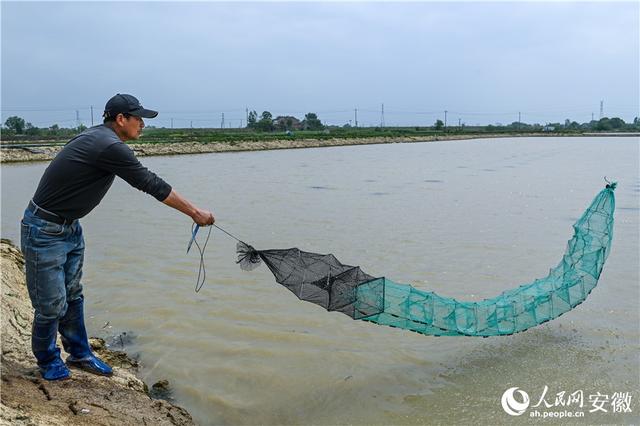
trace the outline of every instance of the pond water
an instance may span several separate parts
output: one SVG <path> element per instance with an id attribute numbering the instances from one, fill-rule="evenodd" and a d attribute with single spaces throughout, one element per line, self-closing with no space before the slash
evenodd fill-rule
<path id="1" fill-rule="evenodd" d="M 361 266 L 367 273 L 466 300 L 479 300 L 543 276 L 558 263 L 573 232 L 571 226 L 605 184 L 603 177 L 618 181 L 613 248 L 598 286 L 583 304 L 554 321 L 515 336 L 490 338 L 432 337 L 366 323 L 302 302 L 277 283 L 264 265 L 249 273 L 235 265 L 235 241 L 214 228 L 205 256 L 207 279 L 201 292 L 194 293 L 199 257 L 196 251 L 185 254 L 191 226 L 189 219 L 118 180 L 100 206 L 82 221 L 87 245 L 84 281 L 90 334 L 106 336 L 126 332 L 134 338 L 126 350 L 140 354 L 144 378 L 149 384 L 164 377 L 171 382 L 177 403 L 188 409 L 199 424 L 443 424 L 537 422 L 529 416 L 509 417 L 500 406 L 503 391 L 514 386 L 526 391 L 535 405 L 548 385 L 547 401 L 553 403 L 557 392 L 585 392 L 585 417 L 575 422 L 606 423 L 637 421 L 639 406 L 639 226 L 640 186 L 638 137 L 491 139 L 143 158 L 143 162 L 196 204 L 213 210 L 220 226 L 260 249 L 298 247 L 309 252 L 332 253 L 343 262 Z M 2 236 L 18 241 L 18 221 L 47 164 L 2 165 Z M 630 392 L 632 413 L 589 413 L 588 394 Z"/>

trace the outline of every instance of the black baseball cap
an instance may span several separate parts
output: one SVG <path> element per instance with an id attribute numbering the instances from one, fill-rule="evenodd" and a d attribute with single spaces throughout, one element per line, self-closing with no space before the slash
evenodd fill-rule
<path id="1" fill-rule="evenodd" d="M 106 103 L 103 118 L 115 118 L 119 113 L 128 114 L 144 118 L 154 118 L 158 115 L 157 111 L 146 109 L 141 105 L 138 99 L 131 95 L 127 94 L 116 94 Z"/>

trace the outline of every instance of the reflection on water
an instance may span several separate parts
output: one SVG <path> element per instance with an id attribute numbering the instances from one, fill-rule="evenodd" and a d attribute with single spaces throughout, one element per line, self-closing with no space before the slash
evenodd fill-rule
<path id="1" fill-rule="evenodd" d="M 571 225 L 604 185 L 603 175 L 618 181 L 615 235 L 611 254 L 598 287 L 582 305 L 557 320 L 516 336 L 489 339 L 428 337 L 358 321 L 301 301 L 276 283 L 266 267 L 243 273 L 235 263 L 235 241 L 214 229 L 206 255 L 207 281 L 201 293 L 193 293 L 199 258 L 195 252 L 185 255 L 191 224 L 184 217 L 118 180 L 99 208 L 82 221 L 87 243 L 84 285 L 92 334 L 136 333 L 130 350 L 140 353 L 146 381 L 169 378 L 178 399 L 202 424 L 438 424 L 535 422 L 525 416 L 511 419 L 500 407 L 500 395 L 514 385 L 537 397 L 546 384 L 552 392 L 582 390 L 593 393 L 634 392 L 632 403 L 638 402 L 638 235 L 638 138 L 520 138 L 146 158 L 142 161 L 197 204 L 213 209 L 220 225 L 259 249 L 297 247 L 309 251 L 335 254 L 342 262 L 361 266 L 366 272 L 466 300 L 479 300 L 540 277 L 557 264 L 572 233 Z M 2 235 L 17 240 L 17 222 L 46 165 L 2 165 Z M 586 416 L 587 423 L 630 423 L 632 417 L 612 413 Z"/>

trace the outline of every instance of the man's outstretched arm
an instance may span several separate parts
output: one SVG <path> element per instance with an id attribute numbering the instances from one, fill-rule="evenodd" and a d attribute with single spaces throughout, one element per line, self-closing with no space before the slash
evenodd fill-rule
<path id="1" fill-rule="evenodd" d="M 170 193 L 162 202 L 167 205 L 178 210 L 192 218 L 195 223 L 201 226 L 212 225 L 215 221 L 213 213 L 207 210 L 200 209 L 187 200 L 173 189 L 172 189 Z"/>

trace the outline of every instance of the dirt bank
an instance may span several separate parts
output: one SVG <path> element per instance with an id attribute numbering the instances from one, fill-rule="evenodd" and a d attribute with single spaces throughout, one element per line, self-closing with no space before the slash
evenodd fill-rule
<path id="1" fill-rule="evenodd" d="M 130 143 L 129 146 L 135 151 L 137 156 L 172 155 L 243 151 L 305 148 L 373 144 L 426 142 L 448 140 L 459 140 L 485 138 L 514 137 L 514 135 L 498 135 L 485 134 L 481 135 L 449 135 L 394 138 L 384 137 L 340 139 L 338 138 L 322 140 L 316 139 L 237 142 L 221 142 L 209 143 L 191 142 L 169 143 Z M 34 150 L 42 152 L 33 152 L 22 149 L 3 149 L 0 155 L 0 163 L 35 161 L 50 161 L 62 147 L 42 147 Z M 527 135 L 523 134 L 517 136 L 541 136 L 538 134 Z"/>
<path id="2" fill-rule="evenodd" d="M 139 364 L 122 352 L 109 350 L 102 339 L 91 338 L 91 343 L 95 352 L 114 367 L 114 376 L 109 378 L 92 375 L 72 368 L 72 379 L 60 382 L 47 382 L 41 378 L 30 350 L 31 327 L 33 312 L 28 296 L 23 269 L 24 261 L 21 252 L 4 238 L 0 243 L 1 265 L 0 263 L 2 297 L 1 302 L 1 385 L 0 424 L 5 425 L 188 425 L 195 424 L 187 411 L 166 401 L 154 399 L 148 395 L 146 385 L 135 376 Z M 63 359 L 68 355 L 63 352 Z"/>
<path id="3" fill-rule="evenodd" d="M 283 139 L 283 140 L 232 142 L 213 142 L 209 143 L 197 142 L 161 143 L 129 143 L 138 156 L 175 155 L 223 152 L 269 150 L 358 145 L 397 143 L 407 143 L 495 138 L 534 137 L 608 137 L 612 136 L 621 137 L 625 136 L 636 137 L 640 136 L 639 132 L 615 133 L 541 133 L 500 134 L 450 134 L 434 136 L 375 137 L 359 138 L 306 139 L 300 140 Z M 30 147 L 22 149 L 16 148 L 0 150 L 0 163 L 39 161 L 49 161 L 61 150 L 61 146 L 50 147 L 45 146 L 34 148 Z"/>

